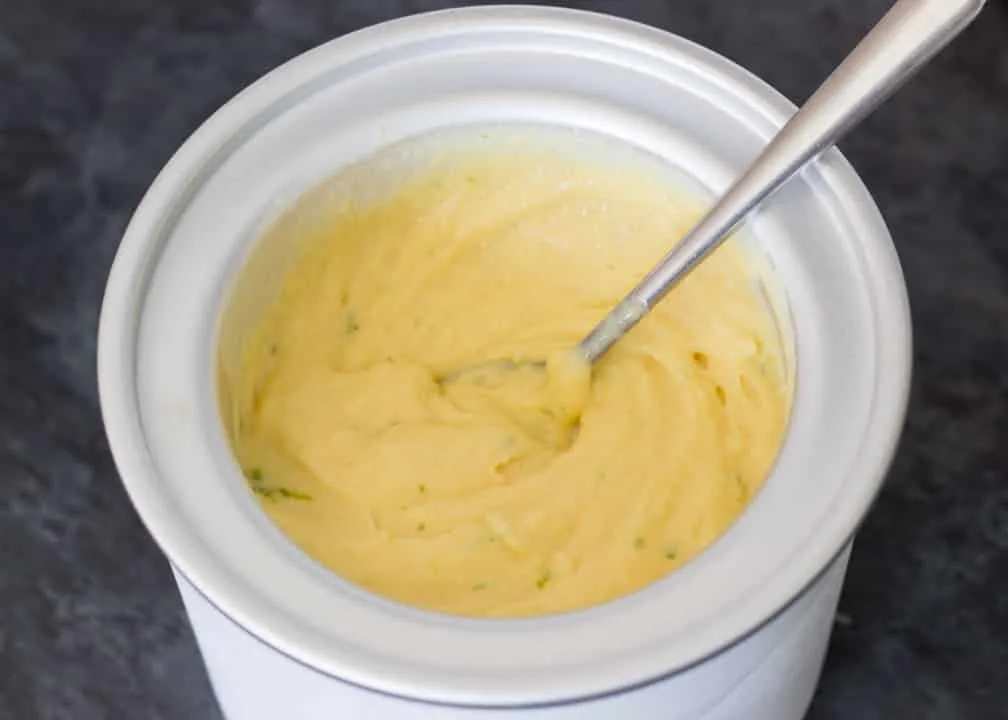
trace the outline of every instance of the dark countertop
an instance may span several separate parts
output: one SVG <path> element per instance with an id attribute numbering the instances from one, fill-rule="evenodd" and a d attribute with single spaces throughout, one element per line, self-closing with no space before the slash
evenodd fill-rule
<path id="1" fill-rule="evenodd" d="M 94 356 L 98 309 L 107 272 L 128 216 L 159 168 L 200 121 L 241 87 L 283 60 L 336 35 L 398 14 L 464 4 L 423 0 L 0 0 L 0 720 L 54 719 L 207 720 L 219 717 L 166 563 L 133 513 L 110 460 L 97 405 Z M 842 144 L 889 220 L 907 274 L 916 331 L 914 388 L 906 433 L 891 475 L 855 549 L 822 684 L 810 716 L 814 720 L 987 720 L 1008 716 L 1008 282 L 1008 2 L 993 0 L 976 24 L 913 83 Z M 794 99 L 803 99 L 888 5 L 887 0 L 794 0 L 714 2 L 707 0 L 602 0 L 558 4 L 608 11 L 662 26 L 717 50 L 759 74 Z"/>

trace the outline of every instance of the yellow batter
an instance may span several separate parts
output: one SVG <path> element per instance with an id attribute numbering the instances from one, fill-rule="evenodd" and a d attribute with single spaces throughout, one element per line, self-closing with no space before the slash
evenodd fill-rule
<path id="1" fill-rule="evenodd" d="M 230 438 L 251 486 L 278 527 L 311 556 L 347 579 L 383 595 L 421 608 L 484 617 L 526 616 L 583 608 L 635 591 L 681 566 L 715 540 L 740 513 L 770 470 L 785 429 L 788 401 L 772 318 L 753 291 L 752 271 L 740 247 L 728 243 L 681 285 L 596 368 L 593 374 L 556 353 L 574 345 L 694 221 L 697 209 L 659 178 L 637 168 L 575 160 L 571 154 L 512 150 L 447 154 L 382 201 L 334 210 L 332 221 L 286 278 L 281 295 L 244 346 L 240 376 L 230 380 Z M 460 370 L 496 358 L 548 358 L 551 371 L 493 366 L 459 374 Z"/>

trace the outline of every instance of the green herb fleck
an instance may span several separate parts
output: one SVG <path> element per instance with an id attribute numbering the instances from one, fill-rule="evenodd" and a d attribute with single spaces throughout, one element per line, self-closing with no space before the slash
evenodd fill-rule
<path id="1" fill-rule="evenodd" d="M 473 591 L 481 591 L 485 590 L 489 587 L 488 583 L 484 582 L 480 582 L 473 585 L 472 588 Z"/>
<path id="2" fill-rule="evenodd" d="M 726 405 L 726 393 L 724 388 L 720 385 L 716 385 L 715 392 L 719 401 L 721 405 Z"/>
<path id="3" fill-rule="evenodd" d="M 634 541 L 634 545 L 635 549 L 639 550 L 643 549 L 646 545 L 645 538 L 641 537 L 637 537 Z"/>
<path id="4" fill-rule="evenodd" d="M 676 560 L 678 554 L 675 549 L 667 549 L 664 554 L 664 557 L 668 560 L 672 561 Z"/>
<path id="5" fill-rule="evenodd" d="M 417 525 L 417 530 L 420 532 L 424 532 L 426 529 L 426 523 L 424 522 L 419 522 Z"/>
<path id="6" fill-rule="evenodd" d="M 702 369 L 707 369 L 709 365 L 709 358 L 705 353 L 698 351 L 692 353 L 692 360 L 696 366 Z"/>
<path id="7" fill-rule="evenodd" d="M 251 489 L 254 493 L 268 499 L 273 499 L 280 497 L 287 499 L 304 501 L 312 499 L 310 495 L 302 492 L 283 487 L 272 487 L 261 484 L 263 480 L 262 473 L 257 467 L 249 471 L 248 476 L 252 482 Z"/>
<path id="8" fill-rule="evenodd" d="M 277 488 L 277 492 L 283 497 L 289 499 L 305 501 L 312 499 L 311 496 L 305 493 L 280 487 L 282 488 Z"/>
<path id="9" fill-rule="evenodd" d="M 420 493 L 422 493 L 422 494 L 427 492 L 427 488 L 425 484 L 420 484 L 418 487 Z"/>
<path id="10" fill-rule="evenodd" d="M 538 578 L 536 582 L 536 586 L 539 590 L 543 590 L 551 579 L 549 570 L 547 570 Z"/>
<path id="11" fill-rule="evenodd" d="M 360 325 L 356 316 L 352 311 L 348 311 L 345 316 L 344 327 L 345 332 L 347 335 L 351 335 L 355 333 L 360 329 Z"/>
<path id="12" fill-rule="evenodd" d="M 749 498 L 749 489 L 743 479 L 741 474 L 736 472 L 737 473 L 733 473 L 733 478 L 738 494 L 740 504 L 745 504 Z"/>
<path id="13" fill-rule="evenodd" d="M 277 354 L 278 350 L 278 346 L 276 343 L 272 343 L 270 347 L 270 354 L 271 356 L 275 356 Z"/>

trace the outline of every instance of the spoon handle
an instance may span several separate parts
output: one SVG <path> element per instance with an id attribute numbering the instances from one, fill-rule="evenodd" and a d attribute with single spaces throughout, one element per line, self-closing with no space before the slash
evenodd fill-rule
<path id="1" fill-rule="evenodd" d="M 688 273 L 722 243 L 747 214 L 894 93 L 976 17 L 986 0 L 899 0 L 779 132 L 747 170 L 649 274 L 581 342 L 578 349 L 589 363 L 595 363 Z"/>

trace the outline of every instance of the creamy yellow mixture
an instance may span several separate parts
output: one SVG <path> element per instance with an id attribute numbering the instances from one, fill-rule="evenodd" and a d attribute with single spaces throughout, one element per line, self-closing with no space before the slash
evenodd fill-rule
<path id="1" fill-rule="evenodd" d="M 381 595 L 422 608 L 482 617 L 528 616 L 582 608 L 632 592 L 679 568 L 723 533 L 756 492 L 773 462 L 785 429 L 788 400 L 772 317 L 754 291 L 753 272 L 741 248 L 729 242 L 671 294 L 591 372 L 564 356 L 697 218 L 697 208 L 655 174 L 545 151 L 445 153 L 443 157 L 374 205 L 343 205 L 286 278 L 281 295 L 244 346 L 240 371 L 228 392 L 231 441 L 252 488 L 277 526 L 311 556 L 340 575 Z M 551 360 L 548 369 L 479 364 L 501 358 Z"/>

